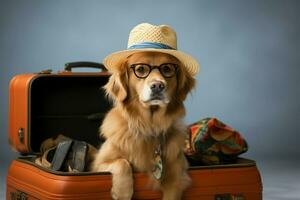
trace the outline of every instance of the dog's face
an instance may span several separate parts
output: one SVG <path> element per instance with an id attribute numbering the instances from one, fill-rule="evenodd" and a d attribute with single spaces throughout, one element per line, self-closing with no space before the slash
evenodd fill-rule
<path id="1" fill-rule="evenodd" d="M 105 88 L 108 94 L 117 102 L 135 101 L 139 103 L 144 107 L 156 106 L 165 107 L 170 104 L 179 103 L 185 99 L 187 94 L 194 86 L 195 82 L 194 78 L 189 75 L 181 65 L 180 61 L 176 58 L 168 54 L 153 52 L 140 52 L 132 55 L 123 63 L 118 72 L 114 72 Z"/>
<path id="2" fill-rule="evenodd" d="M 127 63 L 128 67 L 129 79 L 129 87 L 132 94 L 137 95 L 140 103 L 145 107 L 152 106 L 152 105 L 165 106 L 169 104 L 174 95 L 176 91 L 177 85 L 177 71 L 180 63 L 176 58 L 167 54 L 156 53 L 150 52 L 145 52 L 141 53 L 137 53 L 129 57 Z"/>

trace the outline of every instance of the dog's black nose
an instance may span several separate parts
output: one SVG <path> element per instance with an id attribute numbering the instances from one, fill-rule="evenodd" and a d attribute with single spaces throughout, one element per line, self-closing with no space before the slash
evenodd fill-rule
<path id="1" fill-rule="evenodd" d="M 150 87 L 152 92 L 154 93 L 158 93 L 162 92 L 165 88 L 165 84 L 163 82 L 159 81 L 154 81 L 156 82 L 151 83 Z"/>

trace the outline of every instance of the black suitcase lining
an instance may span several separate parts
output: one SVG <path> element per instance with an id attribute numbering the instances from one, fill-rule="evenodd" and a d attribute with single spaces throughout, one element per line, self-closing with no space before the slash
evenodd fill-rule
<path id="1" fill-rule="evenodd" d="M 32 153 L 38 153 L 40 150 L 40 145 L 45 139 L 62 134 L 73 139 L 85 141 L 97 147 L 99 146 L 102 140 L 99 136 L 99 128 L 106 113 L 111 107 L 111 103 L 107 98 L 103 89 L 102 88 L 108 80 L 108 77 L 101 77 L 97 76 L 93 77 L 67 76 L 40 76 L 31 82 L 30 92 L 29 119 L 29 142 Z"/>

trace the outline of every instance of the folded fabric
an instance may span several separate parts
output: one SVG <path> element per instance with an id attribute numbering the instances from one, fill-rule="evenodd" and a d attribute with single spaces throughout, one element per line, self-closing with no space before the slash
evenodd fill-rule
<path id="1" fill-rule="evenodd" d="M 207 165 L 216 164 L 220 164 L 224 163 L 233 162 L 237 157 L 239 155 L 246 152 L 248 148 L 247 142 L 243 138 L 240 133 L 215 118 L 205 118 L 189 126 L 189 134 L 186 140 L 185 153 L 188 159 L 192 161 L 200 162 Z"/>
<path id="2" fill-rule="evenodd" d="M 66 137 L 62 135 L 58 135 L 58 137 L 54 138 L 50 138 L 44 141 L 41 145 L 41 156 L 35 159 L 35 163 L 41 166 L 51 169 L 55 171 L 74 172 L 81 172 L 88 171 L 91 163 L 92 162 L 97 151 L 95 147 L 83 141 L 72 140 L 71 138 Z"/>

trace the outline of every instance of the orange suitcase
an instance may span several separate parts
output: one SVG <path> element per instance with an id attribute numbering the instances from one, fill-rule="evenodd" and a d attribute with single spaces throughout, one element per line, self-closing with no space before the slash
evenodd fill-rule
<path id="1" fill-rule="evenodd" d="M 17 75 L 10 81 L 9 98 L 9 140 L 13 148 L 20 152 L 20 157 L 12 162 L 8 171 L 7 180 L 6 199 L 47 199 L 51 200 L 58 199 L 110 199 L 111 177 L 110 173 L 92 173 L 88 172 L 74 173 L 53 171 L 37 165 L 32 161 L 39 152 L 41 143 L 46 139 L 60 133 L 78 140 L 83 140 L 96 146 L 100 144 L 101 140 L 98 136 L 98 129 L 101 124 L 101 120 L 106 113 L 112 107 L 101 88 L 108 80 L 109 74 L 101 64 L 80 62 L 68 64 L 63 72 L 53 73 L 49 70 L 34 74 Z M 254 161 L 240 158 L 235 163 L 223 165 L 205 166 L 192 165 L 188 171 L 192 179 L 192 184 L 185 193 L 183 199 L 220 200 L 262 200 L 262 185 L 259 172 Z M 152 190 L 148 187 L 147 175 L 142 173 L 134 173 L 135 187 L 134 199 L 161 199 L 161 192 Z M 101 72 L 71 72 L 74 67 L 89 67 L 102 68 Z"/>

